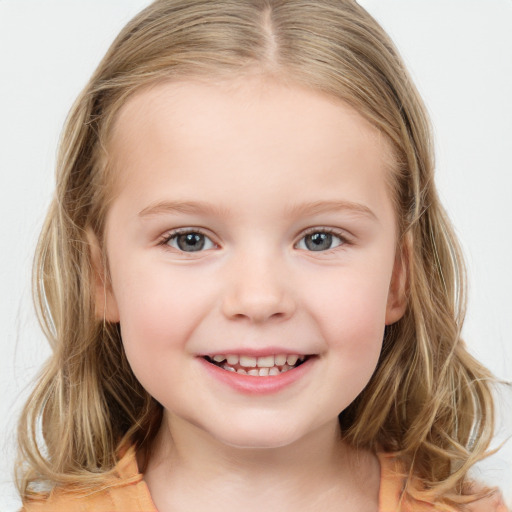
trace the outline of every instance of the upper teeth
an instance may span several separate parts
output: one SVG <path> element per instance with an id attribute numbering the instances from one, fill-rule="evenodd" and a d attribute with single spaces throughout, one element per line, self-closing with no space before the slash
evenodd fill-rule
<path id="1" fill-rule="evenodd" d="M 211 357 L 215 362 L 220 363 L 226 360 L 229 365 L 234 365 L 239 364 L 244 367 L 253 368 L 257 367 L 262 368 L 271 368 L 275 366 L 282 366 L 286 364 L 293 367 L 298 361 L 302 361 L 306 358 L 303 356 L 294 354 L 290 355 L 281 354 L 277 355 L 271 355 L 256 357 L 233 354 L 219 354 Z"/>

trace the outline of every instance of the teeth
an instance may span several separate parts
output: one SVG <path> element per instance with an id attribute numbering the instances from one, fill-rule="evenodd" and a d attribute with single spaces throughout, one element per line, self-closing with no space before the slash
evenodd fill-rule
<path id="1" fill-rule="evenodd" d="M 237 355 L 236 355 L 231 354 L 227 355 L 227 361 L 229 365 L 235 365 L 239 363 L 239 356 Z M 243 364 L 242 364 L 242 366 L 248 366 Z"/>
<path id="2" fill-rule="evenodd" d="M 247 356 L 240 356 L 240 365 L 246 367 L 256 367 L 257 363 L 257 359 L 255 357 Z"/>
<path id="3" fill-rule="evenodd" d="M 210 357 L 212 360 L 217 363 L 225 370 L 238 373 L 243 375 L 260 376 L 274 376 L 292 369 L 297 363 L 305 361 L 305 356 L 301 355 L 293 354 L 288 355 L 284 354 L 272 355 L 257 357 L 233 354 L 218 354 Z"/>
<path id="4" fill-rule="evenodd" d="M 275 365 L 280 366 L 284 365 L 285 364 L 287 359 L 286 355 L 276 355 L 275 358 Z"/>
<path id="5" fill-rule="evenodd" d="M 257 366 L 261 368 L 270 368 L 274 366 L 275 364 L 273 354 L 269 356 L 259 357 L 257 360 Z"/>
<path id="6" fill-rule="evenodd" d="M 286 359 L 287 364 L 291 366 L 295 365 L 299 357 L 300 356 L 294 355 L 288 355 L 287 360 Z"/>

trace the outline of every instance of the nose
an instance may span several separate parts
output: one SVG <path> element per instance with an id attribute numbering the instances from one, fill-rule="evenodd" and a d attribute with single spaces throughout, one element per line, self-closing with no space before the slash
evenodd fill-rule
<path id="1" fill-rule="evenodd" d="M 228 319 L 240 320 L 244 319 L 253 323 L 263 323 L 273 320 L 285 320 L 293 316 L 296 309 L 296 302 L 292 292 L 292 284 L 287 276 L 282 264 L 278 264 L 275 258 L 265 258 L 254 255 L 240 258 L 229 266 L 225 292 L 222 302 L 222 311 Z"/>

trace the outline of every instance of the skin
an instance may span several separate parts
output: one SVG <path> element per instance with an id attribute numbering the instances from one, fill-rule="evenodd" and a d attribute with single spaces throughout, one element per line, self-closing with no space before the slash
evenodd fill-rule
<path id="1" fill-rule="evenodd" d="M 116 175 L 116 193 L 106 221 L 106 246 L 112 283 L 106 291 L 99 277 L 97 303 L 106 305 L 98 314 L 120 323 L 126 353 L 137 379 L 165 407 L 164 419 L 145 478 L 158 510 L 264 510 L 335 510 L 378 510 L 379 468 L 375 455 L 356 451 L 342 442 L 337 417 L 366 386 L 377 364 L 385 325 L 395 322 L 403 315 L 405 270 L 396 248 L 396 220 L 387 183 L 391 151 L 376 129 L 348 105 L 313 91 L 260 78 L 246 78 L 227 83 L 164 83 L 134 95 L 121 110 L 114 128 L 109 148 Z M 274 346 L 291 354 L 313 354 L 312 364 L 300 379 L 276 393 L 249 396 L 223 384 L 205 371 L 201 355 L 235 353 L 247 350 L 271 351 Z M 182 251 L 172 231 L 181 227 L 206 234 L 204 250 L 193 252 Z M 325 250 L 310 251 L 305 235 L 333 230 L 332 244 Z M 215 208 L 184 207 L 182 202 L 207 203 Z"/>

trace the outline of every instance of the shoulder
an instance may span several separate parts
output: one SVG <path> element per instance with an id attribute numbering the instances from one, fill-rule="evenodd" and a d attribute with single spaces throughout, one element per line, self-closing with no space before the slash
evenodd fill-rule
<path id="1" fill-rule="evenodd" d="M 492 489 L 489 494 L 482 498 L 466 506 L 467 512 L 510 512 L 506 506 L 503 499 L 501 492 L 497 489 Z"/>
<path id="2" fill-rule="evenodd" d="M 36 496 L 26 501 L 20 512 L 157 512 L 146 493 L 144 482 L 140 484 L 123 485 L 101 490 L 95 490 L 88 493 L 66 490 L 68 489 L 56 490 L 49 494 Z"/>
<path id="3" fill-rule="evenodd" d="M 38 494 L 25 501 L 23 507 L 20 512 L 87 512 L 91 511 L 104 512 L 113 512 L 118 510 L 114 505 L 110 497 L 108 492 L 104 491 L 85 494 L 65 489 L 59 489 L 47 494 Z"/>
<path id="4" fill-rule="evenodd" d="M 149 493 L 147 486 L 137 468 L 134 449 L 130 447 L 123 456 L 116 467 L 116 478 L 106 485 L 100 488 L 91 489 L 87 491 L 68 488 L 57 488 L 46 494 L 37 494 L 23 502 L 23 507 L 20 512 L 157 512 Z"/>
<path id="5" fill-rule="evenodd" d="M 492 489 L 482 498 L 462 506 L 455 507 L 444 504 L 428 502 L 417 499 L 405 492 L 406 484 L 406 472 L 396 456 L 390 453 L 377 453 L 381 467 L 381 483 L 379 501 L 379 512 L 394 512 L 398 510 L 405 512 L 512 512 L 506 507 L 499 489 Z M 473 486 L 470 491 L 476 493 L 480 490 L 478 486 Z M 419 489 L 422 487 L 413 483 L 412 488 Z"/>

